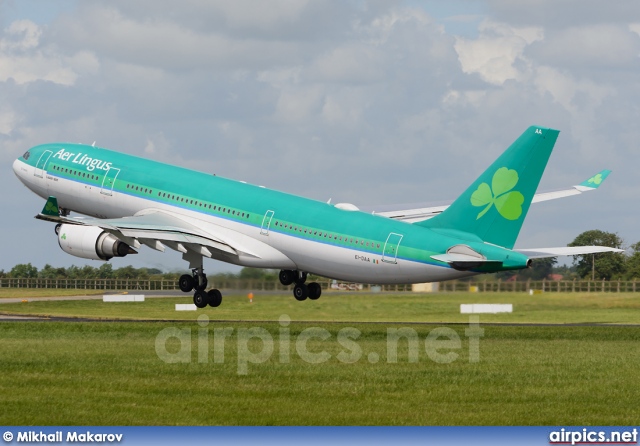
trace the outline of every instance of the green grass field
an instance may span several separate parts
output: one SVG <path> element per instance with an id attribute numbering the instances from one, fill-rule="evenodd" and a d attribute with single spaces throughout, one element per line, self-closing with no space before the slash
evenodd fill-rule
<path id="1" fill-rule="evenodd" d="M 175 303 L 192 303 L 189 295 L 172 298 L 149 298 L 140 303 L 104 303 L 100 300 L 60 301 L 32 301 L 25 303 L 0 303 L 0 313 L 82 317 L 136 319 L 187 319 L 194 320 L 201 314 L 207 314 L 210 319 L 225 320 L 259 320 L 276 321 L 283 313 L 295 321 L 344 321 L 355 322 L 378 321 L 403 322 L 464 322 L 468 320 L 468 316 L 460 314 L 460 304 L 475 303 L 512 303 L 515 311 L 511 314 L 481 315 L 481 322 L 528 323 L 602 323 L 625 324 L 640 323 L 640 293 L 548 293 L 531 296 L 525 293 L 447 293 L 425 294 L 404 293 L 394 294 L 372 294 L 358 293 L 348 294 L 326 293 L 317 301 L 298 302 L 290 295 L 255 295 L 252 303 L 243 295 L 224 295 L 222 306 L 191 312 L 175 312 Z"/>
<path id="2" fill-rule="evenodd" d="M 0 323 L 1 372 L 0 377 L 0 416 L 5 425 L 204 425 L 208 424 L 289 425 L 399 424 L 580 425 L 636 424 L 640 414 L 638 376 L 640 329 L 633 327 L 519 327 L 487 326 L 479 344 L 480 361 L 469 363 L 469 345 L 462 326 L 453 326 L 462 340 L 460 349 L 443 349 L 460 355 L 449 364 L 433 362 L 424 350 L 424 341 L 434 326 L 413 326 L 420 340 L 418 363 L 409 362 L 406 340 L 399 343 L 398 362 L 388 363 L 386 326 L 353 325 L 362 333 L 356 342 L 363 353 L 355 363 L 340 362 L 339 352 L 354 353 L 337 342 L 338 331 L 346 327 L 329 323 L 317 325 L 330 333 L 329 339 L 309 341 L 308 350 L 330 354 L 328 361 L 315 365 L 302 360 L 296 349 L 296 341 L 309 325 L 292 323 L 290 329 L 289 363 L 280 361 L 280 324 L 210 323 L 205 337 L 198 338 L 198 325 L 194 323 L 45 323 Z M 263 363 L 247 363 L 247 375 L 238 375 L 240 353 L 245 351 L 235 335 L 240 329 L 257 326 L 264 328 L 275 341 L 274 353 Z M 156 341 L 163 328 L 191 329 L 189 363 L 166 363 L 156 354 Z M 214 329 L 230 326 L 235 334 L 225 340 L 224 363 L 214 363 Z M 177 338 L 162 344 L 171 355 L 180 351 Z M 262 351 L 262 341 L 254 340 L 248 347 L 254 354 Z M 369 353 L 378 353 L 380 362 L 369 363 Z M 200 355 L 207 350 L 206 362 Z"/>
<path id="3" fill-rule="evenodd" d="M 376 295 L 326 293 L 318 302 L 298 302 L 288 295 L 256 295 L 251 305 L 245 296 L 226 296 L 222 306 L 197 312 L 174 312 L 174 303 L 189 303 L 188 297 L 148 299 L 143 303 L 104 303 L 99 300 L 30 302 L 0 305 L 0 312 L 108 318 L 151 318 L 155 322 L 0 322 L 0 418 L 5 425 L 312 425 L 379 424 L 432 425 L 635 425 L 639 416 L 640 326 L 528 326 L 482 325 L 489 322 L 542 323 L 639 323 L 640 299 L 632 294 L 456 294 L 452 293 Z M 459 303 L 514 303 L 514 314 L 479 316 L 484 335 L 478 342 L 479 362 L 471 362 L 475 350 L 466 333 L 468 316 L 459 314 Z M 427 339 L 447 327 L 456 332 L 460 342 L 449 345 L 440 337 L 437 354 L 454 354 L 449 362 L 435 361 Z M 417 362 L 410 361 L 408 340 L 394 341 L 387 331 L 400 328 L 413 337 Z M 327 338 L 312 337 L 305 346 L 309 352 L 327 356 L 313 364 L 302 341 L 309 332 Z M 267 342 L 240 336 L 249 329 L 258 330 Z M 277 321 L 285 314 L 294 322 L 285 327 Z M 204 314 L 211 320 L 200 326 L 194 319 Z M 397 361 L 388 352 L 398 345 Z M 234 329 L 225 339 L 218 330 Z M 338 336 L 349 332 L 351 344 Z M 368 324 L 364 321 L 390 321 L 382 324 Z M 408 322 L 438 322 L 435 326 Z M 160 320 L 185 318 L 175 323 Z M 180 332 L 184 338 L 166 337 Z M 168 359 L 187 361 L 170 363 Z"/>

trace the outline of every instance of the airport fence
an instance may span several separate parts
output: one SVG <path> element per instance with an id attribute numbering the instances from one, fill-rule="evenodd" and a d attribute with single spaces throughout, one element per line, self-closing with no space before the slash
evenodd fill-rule
<path id="1" fill-rule="evenodd" d="M 147 279 L 143 280 L 139 279 L 54 279 L 32 278 L 0 278 L 0 288 L 31 288 L 64 289 L 109 290 L 171 291 L 179 289 L 177 280 Z M 284 291 L 291 288 L 274 281 L 230 280 L 216 281 L 209 277 L 208 288 L 212 288 L 255 291 Z M 327 289 L 331 285 L 330 281 L 319 282 L 323 289 Z"/>
<path id="2" fill-rule="evenodd" d="M 479 292 L 530 292 L 531 290 L 541 292 L 640 292 L 640 282 L 634 281 L 598 281 L 582 280 L 550 281 L 546 280 L 538 281 L 529 281 L 458 281 L 440 282 L 437 286 L 437 290 L 443 292 L 462 292 L 466 291 Z"/>
<path id="3" fill-rule="evenodd" d="M 533 290 L 539 292 L 640 292 L 640 281 L 592 281 L 584 280 L 562 281 L 459 281 L 455 280 L 437 283 L 428 288 L 413 286 L 409 284 L 383 285 L 344 283 L 326 279 L 318 282 L 324 290 L 363 292 L 410 292 L 414 290 L 425 292 L 431 291 L 448 292 L 527 292 Z M 134 279 L 55 279 L 33 278 L 0 278 L 0 288 L 29 288 L 105 290 L 179 291 L 177 280 L 150 279 L 146 280 Z M 254 291 L 289 291 L 291 286 L 284 286 L 276 281 L 265 281 L 232 279 L 216 281 L 210 278 L 209 286 L 225 290 Z"/>

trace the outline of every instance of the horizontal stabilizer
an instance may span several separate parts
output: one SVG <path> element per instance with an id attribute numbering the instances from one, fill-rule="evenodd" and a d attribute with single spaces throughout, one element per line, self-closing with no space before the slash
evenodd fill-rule
<path id="1" fill-rule="evenodd" d="M 485 265 L 499 266 L 503 263 L 500 261 L 495 261 L 468 255 L 453 253 L 444 254 L 431 256 L 432 259 L 448 263 L 453 268 L 457 270 L 465 271 L 481 267 Z"/>
<path id="2" fill-rule="evenodd" d="M 575 247 L 559 247 L 547 248 L 525 249 L 515 249 L 513 250 L 526 256 L 532 259 L 541 258 L 548 258 L 562 256 L 567 256 L 613 252 L 620 253 L 625 251 L 620 249 L 603 246 L 577 246 Z"/>

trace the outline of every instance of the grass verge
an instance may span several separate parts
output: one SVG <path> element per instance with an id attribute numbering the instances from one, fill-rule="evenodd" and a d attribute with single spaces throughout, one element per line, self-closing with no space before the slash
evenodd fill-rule
<path id="1" fill-rule="evenodd" d="M 104 294 L 104 290 L 86 289 L 62 289 L 40 288 L 42 289 L 34 288 L 0 288 L 0 299 L 5 298 L 22 298 L 26 299 L 36 297 L 57 297 L 80 296 L 99 295 Z"/>
<path id="2" fill-rule="evenodd" d="M 434 327 L 391 325 L 352 325 L 361 335 L 351 338 L 355 344 L 342 344 L 337 340 L 343 324 L 319 323 L 312 333 L 329 335 L 327 339 L 313 338 L 305 346 L 310 353 L 327 353 L 326 360 L 314 365 L 302 359 L 301 335 L 311 324 L 247 323 L 165 323 L 0 323 L 1 368 L 0 381 L 0 416 L 5 425 L 370 425 L 385 424 L 414 425 L 629 425 L 637 423 L 640 389 L 637 385 L 640 329 L 635 327 L 521 327 L 487 326 L 479 344 L 480 362 L 469 362 L 469 343 L 462 326 L 453 326 L 461 340 L 459 348 L 443 348 L 439 353 L 456 353 L 456 359 L 449 363 L 434 362 L 425 351 L 425 341 Z M 387 328 L 413 329 L 419 340 L 418 362 L 409 362 L 408 341 L 399 341 L 398 362 L 389 362 Z M 260 363 L 247 363 L 247 375 L 238 374 L 245 357 L 266 351 L 262 340 L 252 339 L 245 346 L 236 334 L 257 325 L 263 336 L 274 340 L 273 352 Z M 189 346 L 185 363 L 167 363 L 158 357 L 156 345 L 164 329 L 187 331 L 182 345 L 173 337 L 158 345 L 174 359 Z M 232 335 L 221 341 L 214 329 L 233 328 Z M 339 361 L 341 351 L 355 359 L 358 348 L 361 353 L 354 363 Z M 224 361 L 215 363 L 220 357 L 219 345 L 224 342 Z M 288 330 L 289 346 L 283 341 Z"/>
<path id="3" fill-rule="evenodd" d="M 104 303 L 100 300 L 36 301 L 24 303 L 0 303 L 0 313 L 119 319 L 195 319 L 201 314 L 206 314 L 210 319 L 223 320 L 264 320 L 277 321 L 281 315 L 285 314 L 295 321 L 338 321 L 361 322 L 371 321 L 452 323 L 467 321 L 467 316 L 460 313 L 460 304 L 477 303 L 513 303 L 513 313 L 481 315 L 483 323 L 592 323 L 633 324 L 640 323 L 640 293 L 548 293 L 533 296 L 523 293 L 446 293 L 424 294 L 411 293 L 393 294 L 348 294 L 326 293 L 317 301 L 298 302 L 290 295 L 260 295 L 256 293 L 252 303 L 243 295 L 225 295 L 221 306 L 217 308 L 208 308 L 194 312 L 175 312 L 175 303 L 191 303 L 191 296 L 168 298 L 147 298 L 143 303 Z"/>

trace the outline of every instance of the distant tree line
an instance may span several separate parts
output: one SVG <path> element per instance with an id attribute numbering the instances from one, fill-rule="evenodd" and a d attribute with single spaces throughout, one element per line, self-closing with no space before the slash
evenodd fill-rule
<path id="1" fill-rule="evenodd" d="M 515 275 L 515 280 L 541 280 L 556 275 L 561 275 L 564 280 L 582 279 L 605 280 L 629 280 L 640 279 L 640 242 L 629 246 L 630 253 L 605 253 L 574 256 L 573 266 L 556 266 L 557 258 L 534 259 L 531 268 L 514 272 L 505 272 L 497 274 L 497 278 L 504 280 L 512 279 Z M 579 234 L 569 246 L 606 246 L 620 249 L 624 249 L 624 242 L 617 234 L 598 230 L 590 230 Z"/>
<path id="2" fill-rule="evenodd" d="M 11 270 L 7 272 L 0 270 L 0 277 L 21 278 L 65 279 L 136 279 L 165 278 L 170 279 L 174 277 L 178 277 L 179 273 L 164 273 L 160 270 L 155 268 L 136 268 L 129 266 L 114 269 L 112 264 L 108 263 L 104 263 L 99 267 L 96 268 L 88 265 L 80 267 L 74 265 L 67 268 L 61 267 L 54 267 L 47 264 L 40 270 L 30 263 L 15 265 Z"/>
<path id="3" fill-rule="evenodd" d="M 98 268 L 87 265 L 82 267 L 72 266 L 67 268 L 61 267 L 54 267 L 47 264 L 40 270 L 30 263 L 25 264 L 17 264 L 9 271 L 0 270 L 0 278 L 31 278 L 54 279 L 117 279 L 156 280 L 178 280 L 179 276 L 189 271 L 165 272 L 156 268 L 135 268 L 131 265 L 114 269 L 111 263 L 103 263 Z M 269 281 L 278 281 L 278 270 L 265 270 L 253 268 L 244 268 L 238 273 L 223 273 L 208 275 L 209 280 L 224 280 L 235 279 Z"/>
<path id="4" fill-rule="evenodd" d="M 630 253 L 603 253 L 592 255 L 574 256 L 573 266 L 557 266 L 556 258 L 534 259 L 531 268 L 517 271 L 507 271 L 484 277 L 490 280 L 492 277 L 503 280 L 541 280 L 556 275 L 562 275 L 565 280 L 579 279 L 612 280 L 627 280 L 640 279 L 640 241 L 630 246 Z M 54 267 L 47 263 L 41 270 L 29 263 L 16 265 L 9 271 L 0 270 L 0 277 L 22 278 L 69 279 L 101 279 L 178 280 L 179 276 L 188 271 L 164 272 L 156 268 L 136 268 L 129 266 L 114 269 L 111 263 L 104 263 L 99 267 L 86 266 Z M 579 235 L 567 246 L 584 246 L 597 245 L 623 249 L 624 242 L 617 234 L 596 230 L 590 230 Z M 278 281 L 278 271 L 252 268 L 243 268 L 239 273 L 221 273 L 208 276 L 209 280 L 233 280 Z M 313 277 L 308 280 L 319 280 Z"/>

